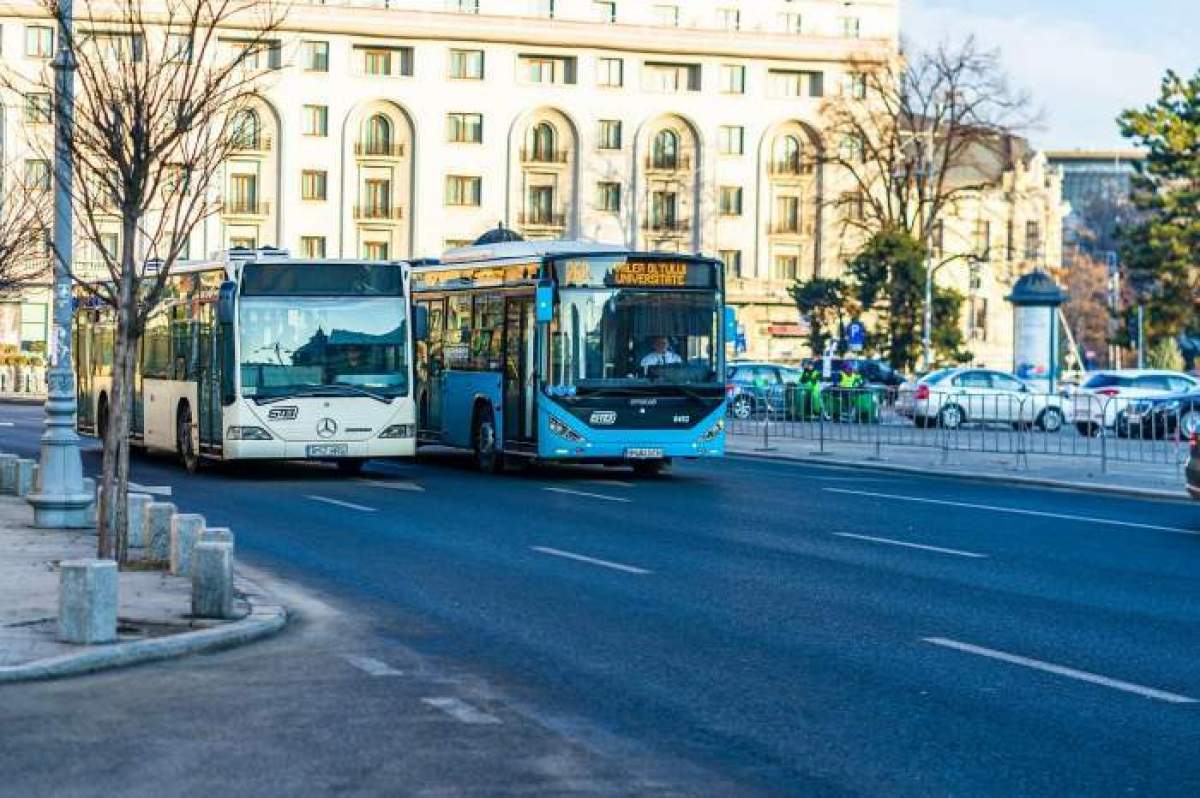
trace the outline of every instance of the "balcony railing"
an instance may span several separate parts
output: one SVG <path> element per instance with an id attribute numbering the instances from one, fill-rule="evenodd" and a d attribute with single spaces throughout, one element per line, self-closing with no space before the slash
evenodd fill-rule
<path id="1" fill-rule="evenodd" d="M 768 163 L 768 174 L 771 176 L 799 176 L 812 174 L 814 170 L 814 165 L 810 162 L 785 160 L 781 161 L 772 161 Z"/>
<path id="2" fill-rule="evenodd" d="M 359 141 L 354 144 L 355 155 L 361 157 L 400 158 L 404 156 L 405 148 L 403 142 L 369 141 Z"/>
<path id="3" fill-rule="evenodd" d="M 650 232 L 662 234 L 679 234 L 688 232 L 690 229 L 690 220 L 684 219 L 645 219 L 642 224 L 643 229 Z"/>
<path id="4" fill-rule="evenodd" d="M 565 164 L 569 161 L 569 152 L 566 150 L 558 150 L 548 151 L 537 149 L 521 149 L 521 162 L 528 163 Z"/>
<path id="5" fill-rule="evenodd" d="M 692 160 L 690 155 L 684 154 L 679 154 L 673 157 L 651 155 L 647 156 L 645 164 L 648 171 L 663 171 L 672 172 L 687 171 L 691 169 Z"/>
<path id="6" fill-rule="evenodd" d="M 251 216 L 267 216 L 270 211 L 270 203 L 256 198 L 235 198 L 230 200 L 226 200 L 223 205 L 223 211 L 224 215 Z"/>
<path id="7" fill-rule="evenodd" d="M 399 206 L 390 207 L 386 205 L 356 205 L 354 208 L 354 218 L 361 220 L 374 220 L 397 221 L 403 219 L 403 209 Z"/>
<path id="8" fill-rule="evenodd" d="M 518 217 L 518 224 L 522 227 L 542 227 L 562 229 L 566 227 L 566 218 L 565 214 L 559 213 L 547 213 L 536 212 L 532 213 L 521 213 Z"/>
<path id="9" fill-rule="evenodd" d="M 247 136 L 233 136 L 229 141 L 231 149 L 237 152 L 250 153 L 266 153 L 271 151 L 272 145 L 272 140 L 270 136 L 260 135 L 251 137 Z"/>

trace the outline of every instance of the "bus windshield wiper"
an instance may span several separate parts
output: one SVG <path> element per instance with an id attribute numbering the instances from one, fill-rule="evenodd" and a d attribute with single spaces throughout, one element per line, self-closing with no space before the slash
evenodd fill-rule
<path id="1" fill-rule="evenodd" d="M 392 398 L 381 394 L 369 391 L 359 386 L 339 382 L 330 384 L 320 387 L 350 392 L 354 394 L 368 397 L 386 404 L 391 404 Z"/>

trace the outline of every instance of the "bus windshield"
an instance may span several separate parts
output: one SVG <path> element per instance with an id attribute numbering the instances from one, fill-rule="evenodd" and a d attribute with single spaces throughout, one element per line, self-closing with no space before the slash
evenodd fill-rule
<path id="1" fill-rule="evenodd" d="M 598 288 L 572 288 L 561 290 L 557 323 L 552 332 L 551 359 L 551 384 L 594 388 L 669 384 L 710 384 L 717 381 L 717 295 L 710 291 L 676 291 Z"/>
<path id="2" fill-rule="evenodd" d="M 408 394 L 408 380 L 405 303 L 402 298 L 324 297 L 242 297 L 239 318 L 240 368 L 243 395 L 262 401 L 294 396 L 315 395 L 368 396 L 385 401 Z"/>

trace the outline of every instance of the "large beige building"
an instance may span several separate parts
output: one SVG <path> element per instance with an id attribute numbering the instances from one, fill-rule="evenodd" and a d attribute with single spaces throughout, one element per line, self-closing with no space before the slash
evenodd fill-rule
<path id="1" fill-rule="evenodd" d="M 750 356 L 792 361 L 807 353 L 799 317 L 787 290 L 797 278 L 838 274 L 844 260 L 840 226 L 822 210 L 823 194 L 836 179 L 821 162 L 820 107 L 826 98 L 852 84 L 853 63 L 897 57 L 899 0 L 378 0 L 367 2 L 297 4 L 291 8 L 276 46 L 259 56 L 267 73 L 260 100 L 237 123 L 243 146 L 224 175 L 224 212 L 195 233 L 190 253 L 194 258 L 230 245 L 279 245 L 308 256 L 391 258 L 434 256 L 502 222 L 529 237 L 583 237 L 640 248 L 700 251 L 725 260 L 730 299 L 740 306 Z M 22 18 L 18 1 L 0 20 L 0 57 L 9 69 L 39 70 L 53 51 L 52 34 L 34 14 Z M 31 128 L 46 127 L 24 98 L 7 97 L 0 143 L 6 163 L 37 158 L 21 151 Z M 25 163 L 25 177 L 40 180 L 45 165 Z M 237 34 L 229 33 L 226 46 L 238 49 Z"/>

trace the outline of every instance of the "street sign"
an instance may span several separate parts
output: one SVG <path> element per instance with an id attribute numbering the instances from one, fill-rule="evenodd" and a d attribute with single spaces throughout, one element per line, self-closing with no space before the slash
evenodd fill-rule
<path id="1" fill-rule="evenodd" d="M 847 325 L 846 332 L 846 336 L 848 347 L 852 350 L 858 352 L 864 349 L 866 341 L 866 329 L 864 324 L 860 321 L 852 321 Z"/>
<path id="2" fill-rule="evenodd" d="M 738 324 L 737 328 L 737 332 L 735 340 L 735 354 L 744 354 L 748 350 L 745 325 Z"/>

